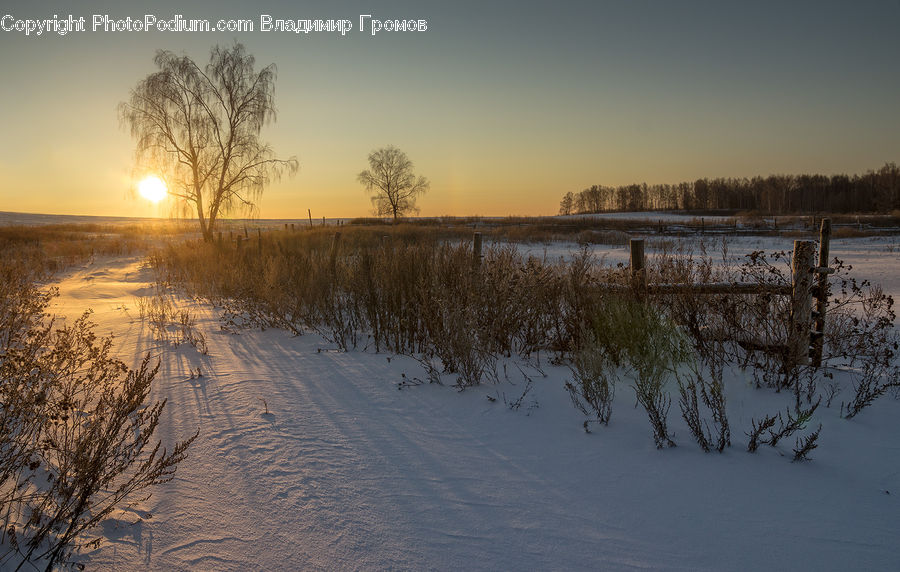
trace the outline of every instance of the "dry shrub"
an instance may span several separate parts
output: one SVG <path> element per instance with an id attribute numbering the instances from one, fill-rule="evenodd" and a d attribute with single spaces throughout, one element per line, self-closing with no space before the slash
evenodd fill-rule
<path id="1" fill-rule="evenodd" d="M 801 409 L 792 413 L 790 407 L 785 411 L 786 419 L 780 412 L 776 415 L 764 416 L 761 420 L 751 419 L 751 431 L 747 434 L 749 438 L 748 445 L 748 452 L 755 452 L 760 444 L 767 444 L 775 448 L 781 440 L 803 430 L 813 417 L 821 401 L 819 400 L 806 409 Z M 817 441 L 821 428 L 821 424 L 818 429 L 802 439 L 798 439 L 798 449 L 794 449 L 795 455 L 794 460 L 802 460 L 806 458 L 806 454 L 817 446 Z"/>
<path id="2" fill-rule="evenodd" d="M 170 480 L 195 436 L 176 444 L 168 453 L 154 437 L 166 401 L 147 402 L 150 388 L 158 367 L 150 367 L 148 356 L 135 371 L 111 356 L 111 339 L 97 339 L 87 315 L 61 328 L 44 314 L 53 293 L 40 292 L 31 281 L 35 276 L 17 264 L 0 259 L 0 271 L 5 279 L 0 284 L 0 445 L 0 512 L 3 518 L 3 564 L 31 562 L 52 569 L 80 546 L 80 535 L 100 523 L 116 506 L 135 499 L 135 493 Z"/>
<path id="3" fill-rule="evenodd" d="M 872 404 L 876 399 L 882 396 L 890 389 L 900 387 L 900 367 L 896 366 L 891 369 L 887 363 L 865 363 L 858 373 L 854 376 L 853 383 L 854 395 L 847 404 L 841 403 L 841 415 L 847 419 L 854 417 L 865 408 Z"/>
<path id="4" fill-rule="evenodd" d="M 721 454 L 726 446 L 731 446 L 731 434 L 727 416 L 723 376 L 724 362 L 714 356 L 707 364 L 691 362 L 688 373 L 675 372 L 679 390 L 679 407 L 692 435 L 704 452 L 709 452 L 713 447 Z"/>
<path id="5" fill-rule="evenodd" d="M 201 330 L 196 327 L 196 321 L 194 315 L 187 309 L 177 309 L 173 303 L 165 285 L 158 281 L 153 295 L 138 297 L 136 301 L 139 311 L 139 316 L 142 321 L 146 321 L 155 339 L 166 342 L 170 342 L 176 347 L 183 343 L 189 343 L 204 355 L 208 353 L 208 348 L 205 337 Z"/>
<path id="6" fill-rule="evenodd" d="M 611 358 L 590 332 L 583 336 L 584 346 L 573 353 L 571 367 L 573 382 L 566 382 L 565 386 L 575 407 L 585 415 L 595 417 L 594 422 L 608 425 L 611 418 L 613 401 L 615 396 L 616 368 Z M 589 421 L 584 421 L 585 431 L 589 431 Z"/>
<path id="7" fill-rule="evenodd" d="M 671 398 L 665 388 L 668 380 L 679 365 L 688 359 L 689 351 L 686 340 L 679 329 L 663 314 L 649 304 L 632 303 L 628 306 L 629 326 L 619 331 L 624 347 L 626 359 L 634 371 L 634 390 L 638 401 L 645 409 L 652 427 L 654 440 L 657 448 L 674 447 L 675 444 L 668 430 L 667 416 L 671 403 Z"/>

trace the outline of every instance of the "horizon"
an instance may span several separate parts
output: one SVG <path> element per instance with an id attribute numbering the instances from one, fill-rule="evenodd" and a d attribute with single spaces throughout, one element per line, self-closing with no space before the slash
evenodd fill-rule
<path id="1" fill-rule="evenodd" d="M 419 198 L 420 217 L 552 216 L 564 194 L 598 184 L 611 186 L 789 174 L 861 174 L 898 160 L 900 120 L 893 108 L 900 91 L 900 78 L 888 73 L 900 43 L 890 27 L 900 14 L 897 2 L 757 4 L 733 6 L 697 1 L 668 5 L 645 2 L 540 4 L 523 7 L 514 2 L 441 4 L 394 1 L 289 4 L 284 2 L 179 4 L 132 2 L 111 7 L 97 1 L 76 8 L 57 1 L 38 6 L 13 1 L 0 16 L 29 19 L 106 14 L 115 17 L 249 18 L 258 24 L 262 13 L 279 18 L 348 18 L 355 24 L 352 33 L 289 33 L 91 32 L 32 36 L 0 30 L 0 67 L 7 78 L 0 90 L 5 137 L 0 142 L 0 190 L 2 211 L 53 215 L 168 218 L 169 210 L 134 195 L 134 140 L 119 124 L 116 108 L 138 82 L 156 69 L 151 61 L 157 48 L 187 54 L 203 66 L 212 46 L 240 41 L 256 59 L 256 70 L 272 62 L 279 68 L 274 95 L 279 117 L 260 133 L 280 157 L 298 157 L 299 173 L 269 186 L 260 198 L 258 219 L 305 220 L 309 208 L 314 218 L 347 219 L 371 216 L 371 202 L 356 179 L 370 151 L 392 143 L 408 154 L 417 172 L 431 180 L 431 190 Z M 357 15 L 372 13 L 375 17 L 427 19 L 427 31 L 369 34 L 356 31 Z"/>

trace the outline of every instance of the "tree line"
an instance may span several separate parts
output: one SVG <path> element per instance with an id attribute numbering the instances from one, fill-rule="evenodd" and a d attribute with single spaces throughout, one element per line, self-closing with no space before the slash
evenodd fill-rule
<path id="1" fill-rule="evenodd" d="M 766 177 L 699 179 L 693 182 L 649 185 L 645 183 L 614 187 L 594 185 L 579 192 L 567 192 L 560 204 L 560 214 L 583 214 L 616 211 L 690 210 L 731 210 L 769 214 L 774 213 L 851 212 L 888 212 L 900 208 L 900 167 L 891 161 L 876 171 L 871 170 L 862 175 L 770 175 Z"/>

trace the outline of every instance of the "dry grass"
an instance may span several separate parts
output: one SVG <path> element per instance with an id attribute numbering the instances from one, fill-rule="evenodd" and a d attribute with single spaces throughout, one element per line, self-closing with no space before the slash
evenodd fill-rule
<path id="1" fill-rule="evenodd" d="M 607 294 L 590 286 L 611 274 L 593 263 L 585 253 L 571 265 L 523 256 L 512 246 L 486 247 L 483 260 L 475 264 L 470 243 L 446 238 L 446 232 L 400 225 L 387 234 L 381 229 L 343 229 L 335 250 L 333 234 L 315 230 L 302 233 L 270 233 L 239 248 L 229 244 L 193 243 L 159 252 L 152 259 L 170 281 L 186 284 L 190 293 L 206 297 L 226 307 L 225 327 L 253 325 L 284 327 L 296 333 L 311 329 L 322 334 L 341 349 L 360 348 L 419 355 L 438 361 L 445 371 L 458 374 L 461 388 L 494 377 L 493 364 L 500 355 L 539 359 L 542 352 L 560 356 L 574 349 L 583 317 L 595 313 Z"/>
<path id="2" fill-rule="evenodd" d="M 114 225 L 84 224 L 66 224 L 35 226 L 0 226 L 0 250 L 12 257 L 31 266 L 40 266 L 45 272 L 54 272 L 97 256 L 129 254 L 144 252 L 164 239 L 183 234 L 183 228 L 173 223 Z"/>
<path id="3" fill-rule="evenodd" d="M 424 356 L 438 360 L 444 371 L 460 374 L 461 387 L 492 378 L 493 363 L 501 356 L 566 359 L 582 346 L 582 332 L 631 297 L 626 268 L 601 267 L 585 250 L 569 263 L 524 256 L 515 247 L 495 244 L 485 249 L 483 260 L 474 264 L 470 231 L 438 226 L 400 225 L 393 227 L 346 226 L 335 244 L 334 228 L 318 228 L 301 232 L 275 232 L 252 238 L 239 248 L 231 243 L 173 245 L 153 256 L 154 263 L 172 281 L 187 285 L 190 293 L 203 296 L 226 308 L 226 327 L 257 326 L 286 328 L 296 333 L 314 329 L 342 349 L 360 348 Z M 754 367 L 759 385 L 785 390 L 797 386 L 797 368 L 787 352 L 791 305 L 787 297 L 771 293 L 768 287 L 790 285 L 790 253 L 751 253 L 740 265 L 718 264 L 713 254 L 666 251 L 650 260 L 648 275 L 650 282 L 686 285 L 682 291 L 654 296 L 649 303 L 686 333 L 705 360 L 714 352 L 727 352 L 730 361 Z M 892 301 L 870 285 L 856 284 L 838 260 L 834 292 L 826 335 L 826 364 L 847 356 L 873 356 L 891 341 Z M 690 287 L 711 282 L 739 282 L 759 285 L 758 294 L 698 295 Z M 594 328 L 598 341 L 619 363 L 624 342 L 612 338 L 609 328 Z M 715 254 L 727 260 L 727 251 Z"/>
<path id="4" fill-rule="evenodd" d="M 168 342 L 176 347 L 183 343 L 188 343 L 195 347 L 201 354 L 208 355 L 208 348 L 205 337 L 201 330 L 196 327 L 196 321 L 194 315 L 187 309 L 177 309 L 166 287 L 158 283 L 152 296 L 137 297 L 135 301 L 138 308 L 141 321 L 147 324 L 154 338 L 160 341 Z"/>

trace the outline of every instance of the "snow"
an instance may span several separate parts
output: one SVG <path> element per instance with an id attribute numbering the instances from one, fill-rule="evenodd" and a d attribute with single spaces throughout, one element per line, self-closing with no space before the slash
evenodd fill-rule
<path id="1" fill-rule="evenodd" d="M 64 215 L 14 212 L 0 211 L 0 226 L 18 225 L 27 226 L 36 226 L 62 224 L 100 224 L 112 226 L 120 226 L 147 223 L 162 222 L 168 220 L 159 218 L 119 217 L 84 215 Z"/>
<path id="2" fill-rule="evenodd" d="M 152 294 L 153 274 L 135 258 L 113 258 L 90 263 L 63 276 L 53 312 L 71 318 L 92 307 L 99 334 L 114 333 L 119 357 L 135 366 L 147 351 L 162 361 L 153 396 L 168 399 L 160 434 L 167 444 L 201 431 L 173 482 L 157 487 L 148 501 L 116 513 L 97 532 L 106 539 L 102 546 L 79 557 L 91 569 L 139 570 L 406 569 L 426 570 L 567 569 L 635 570 L 856 569 L 900 570 L 900 447 L 900 403 L 888 395 L 850 421 L 839 418 L 838 401 L 851 391 L 846 387 L 831 408 L 821 407 L 812 423 L 825 425 L 810 462 L 790 463 L 792 441 L 747 454 L 745 433 L 752 417 L 786 410 L 791 396 L 751 388 L 750 372 L 728 371 L 727 395 L 734 445 L 723 454 L 704 454 L 692 441 L 674 403 L 668 417 L 679 447 L 656 451 L 647 420 L 625 378 L 619 381 L 611 424 L 587 434 L 563 387 L 569 370 L 543 363 L 540 368 L 507 362 L 505 381 L 457 393 L 450 379 L 397 391 L 402 375 L 425 378 L 421 365 L 412 358 L 367 352 L 337 352 L 316 334 L 293 337 L 282 331 L 243 330 L 237 335 L 221 331 L 215 308 L 176 295 L 177 306 L 190 309 L 209 345 L 209 354 L 155 340 L 139 316 L 137 297 Z M 897 252 L 885 240 L 835 242 L 832 249 L 864 274 L 888 283 L 887 291 L 900 292 Z M 504 403 L 520 398 L 526 386 L 525 373 L 535 384 L 515 412 Z M 753 237 L 735 245 L 751 250 L 766 239 Z"/>

